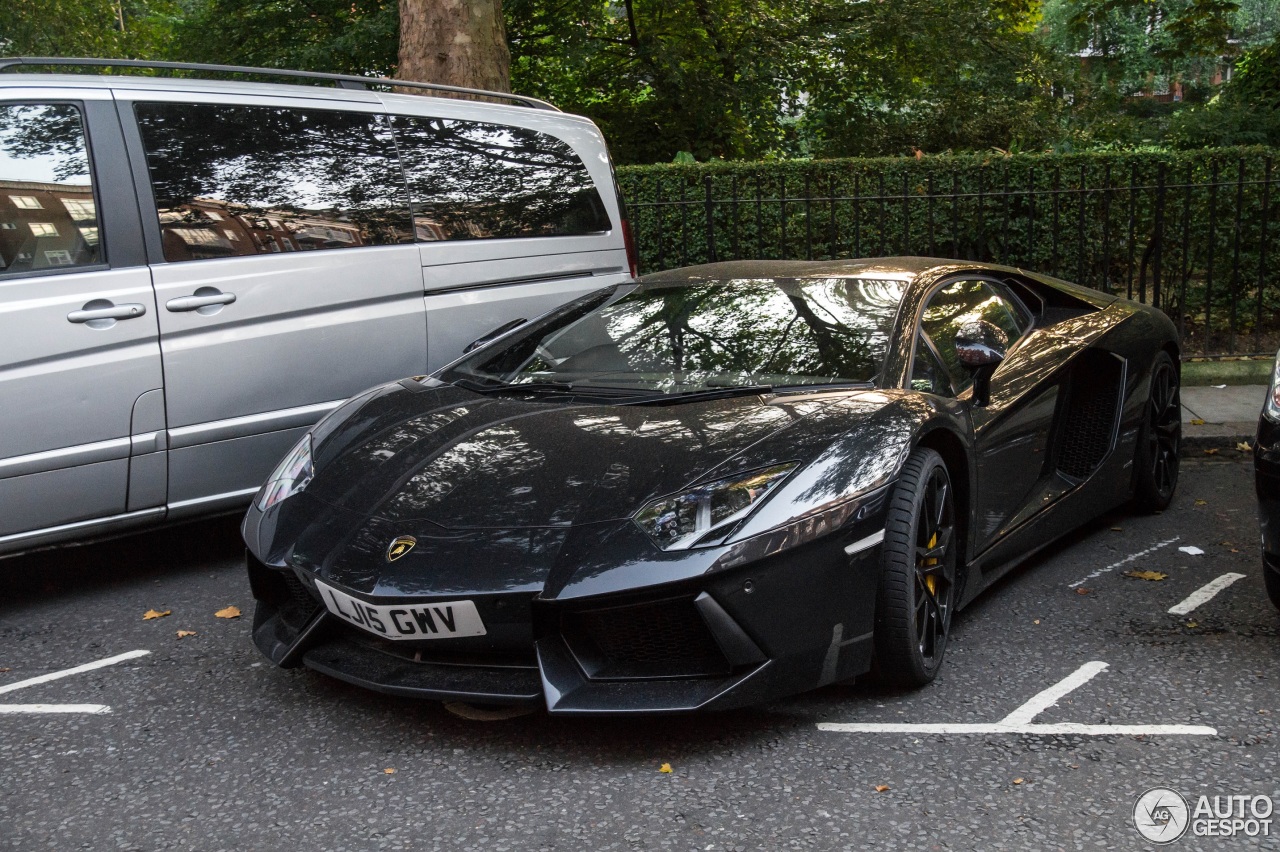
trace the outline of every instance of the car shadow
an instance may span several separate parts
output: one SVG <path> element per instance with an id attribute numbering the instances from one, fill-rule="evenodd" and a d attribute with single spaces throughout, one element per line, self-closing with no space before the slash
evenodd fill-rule
<path id="1" fill-rule="evenodd" d="M 245 550 L 238 529 L 241 515 L 237 514 L 189 522 L 162 529 L 123 535 L 109 539 L 36 551 L 0 560 L 0 584 L 5 590 L 4 603 L 17 605 L 37 600 L 48 601 L 62 596 L 90 594 L 159 577 L 171 578 L 208 571 L 210 567 L 241 559 Z"/>

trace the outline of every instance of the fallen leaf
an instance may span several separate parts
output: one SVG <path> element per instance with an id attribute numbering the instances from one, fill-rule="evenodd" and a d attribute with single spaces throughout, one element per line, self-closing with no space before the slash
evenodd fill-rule
<path id="1" fill-rule="evenodd" d="M 1219 453 L 1219 450 L 1216 448 L 1210 448 L 1203 451 L 1205 455 L 1215 455 Z"/>
<path id="2" fill-rule="evenodd" d="M 1114 531 L 1119 532 L 1124 530 L 1120 527 L 1112 527 L 1110 531 Z"/>
<path id="3" fill-rule="evenodd" d="M 660 766 L 658 771 L 661 773 L 669 774 L 673 772 L 671 765 L 669 763 L 665 763 Z"/>
<path id="4" fill-rule="evenodd" d="M 1084 587 L 1080 587 L 1075 590 L 1076 594 L 1081 595 L 1087 595 L 1092 591 L 1089 589 Z"/>
<path id="5" fill-rule="evenodd" d="M 1194 621 L 1188 621 L 1185 626 L 1188 628 L 1194 628 L 1198 627 L 1198 623 Z"/>
<path id="6" fill-rule="evenodd" d="M 1040 619 L 1036 619 L 1032 622 L 1036 625 L 1038 625 L 1042 622 L 1041 621 Z"/>
<path id="7" fill-rule="evenodd" d="M 1252 448 L 1250 444 L 1246 442 L 1238 442 L 1236 445 L 1236 449 L 1242 452 L 1251 452 Z"/>
<path id="8" fill-rule="evenodd" d="M 1194 501 L 1195 506 L 1196 505 L 1208 505 L 1207 501 L 1198 499 Z"/>
<path id="9" fill-rule="evenodd" d="M 214 613 L 216 618 L 230 619 L 240 617 L 241 611 L 235 605 L 230 605 Z"/>
<path id="10" fill-rule="evenodd" d="M 176 636 L 178 639 L 182 639 L 186 637 L 197 635 L 197 631 L 183 630 L 176 631 Z"/>
<path id="11" fill-rule="evenodd" d="M 144 613 L 143 620 L 152 620 L 162 618 L 171 615 L 171 610 L 159 611 L 151 609 Z"/>
<path id="12" fill-rule="evenodd" d="M 1239 553 L 1240 551 L 1241 550 L 1235 548 L 1231 548 L 1230 547 L 1229 552 L 1234 553 Z"/>
<path id="13" fill-rule="evenodd" d="M 1206 421 L 1202 419 L 1197 418 L 1189 420 L 1190 425 L 1194 425 L 1198 426 L 1202 425 L 1206 425 Z"/>
<path id="14" fill-rule="evenodd" d="M 1023 778 L 1017 778 L 1013 780 L 1013 784 L 1018 785 L 1020 785 L 1025 782 Z"/>
<path id="15" fill-rule="evenodd" d="M 12 668 L 7 667 L 0 667 L 0 673 L 6 673 L 12 670 L 10 669 Z"/>
<path id="16" fill-rule="evenodd" d="M 1145 570 L 1134 570 L 1125 572 L 1125 576 L 1150 581 L 1161 581 L 1167 579 L 1168 575 L 1164 573 L 1160 572 Z"/>
<path id="17" fill-rule="evenodd" d="M 874 787 L 875 791 L 880 793 L 885 792 L 890 790 L 890 785 L 877 785 Z"/>
<path id="18" fill-rule="evenodd" d="M 394 768 L 388 767 L 383 770 L 384 774 L 391 775 L 395 774 L 398 771 Z"/>

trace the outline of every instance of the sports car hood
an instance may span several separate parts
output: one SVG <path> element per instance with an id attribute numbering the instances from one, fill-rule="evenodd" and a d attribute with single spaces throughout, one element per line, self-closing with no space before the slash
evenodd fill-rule
<path id="1" fill-rule="evenodd" d="M 779 449 L 789 455 L 770 462 L 807 461 L 796 453 L 820 453 L 829 441 L 814 440 L 813 430 L 834 437 L 854 425 L 857 415 L 816 418 L 829 423 L 816 430 L 813 415 L 859 392 L 798 394 L 790 397 L 750 396 L 661 405 L 622 406 L 584 403 L 581 398 L 518 398 L 483 395 L 448 385 L 431 385 L 405 380 L 348 403 L 315 431 L 315 475 L 307 490 L 308 496 L 364 516 L 393 521 L 427 521 L 450 529 L 559 527 L 627 518 L 648 501 L 704 479 L 749 448 L 807 420 L 804 442 L 781 441 Z"/>

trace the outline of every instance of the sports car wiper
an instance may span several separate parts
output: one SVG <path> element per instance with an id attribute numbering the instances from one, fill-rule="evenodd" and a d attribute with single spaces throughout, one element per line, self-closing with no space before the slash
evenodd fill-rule
<path id="1" fill-rule="evenodd" d="M 566 391 L 573 391 L 574 387 L 571 383 L 552 381 L 547 381 L 524 383 L 508 383 L 495 381 L 491 384 L 479 382 L 464 378 L 454 380 L 453 385 L 478 393 L 486 394 L 517 392 Z"/>

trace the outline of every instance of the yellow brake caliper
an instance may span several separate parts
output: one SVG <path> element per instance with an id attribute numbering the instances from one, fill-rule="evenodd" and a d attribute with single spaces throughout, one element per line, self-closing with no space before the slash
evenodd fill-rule
<path id="1" fill-rule="evenodd" d="M 936 596 L 937 590 L 937 577 L 933 574 L 929 574 L 925 579 L 925 584 L 931 595 Z M 931 557 L 924 560 L 924 567 L 930 567 L 937 565 L 939 561 L 935 558 Z M 931 549 L 937 546 L 938 536 L 936 531 L 931 537 L 928 546 Z"/>

